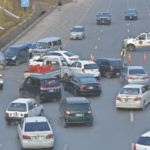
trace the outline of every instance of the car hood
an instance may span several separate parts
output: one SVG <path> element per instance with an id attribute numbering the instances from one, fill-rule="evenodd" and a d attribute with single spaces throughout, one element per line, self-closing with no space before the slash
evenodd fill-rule
<path id="1" fill-rule="evenodd" d="M 136 15 L 136 13 L 126 13 L 127 16 L 132 16 Z"/>
<path id="2" fill-rule="evenodd" d="M 71 35 L 80 35 L 84 32 L 71 32 Z"/>
<path id="3" fill-rule="evenodd" d="M 109 19 L 110 17 L 103 16 L 99 16 L 98 19 Z"/>
<path id="4" fill-rule="evenodd" d="M 8 54 L 4 54 L 5 57 L 7 57 L 11 58 L 17 55 Z"/>

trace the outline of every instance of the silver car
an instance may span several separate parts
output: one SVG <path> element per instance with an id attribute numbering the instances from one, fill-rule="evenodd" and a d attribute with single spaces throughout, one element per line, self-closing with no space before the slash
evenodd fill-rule
<path id="1" fill-rule="evenodd" d="M 83 26 L 74 26 L 72 30 L 69 31 L 71 32 L 70 39 L 81 39 L 85 38 L 85 31 Z"/>
<path id="2" fill-rule="evenodd" d="M 0 69 L 5 69 L 6 63 L 5 57 L 3 53 L 0 53 Z"/>
<path id="3" fill-rule="evenodd" d="M 124 69 L 121 73 L 120 78 L 121 82 L 123 82 L 125 84 L 140 84 L 144 85 L 149 86 L 149 80 L 148 75 L 146 71 L 143 67 L 139 66 L 128 66 L 128 67 Z"/>

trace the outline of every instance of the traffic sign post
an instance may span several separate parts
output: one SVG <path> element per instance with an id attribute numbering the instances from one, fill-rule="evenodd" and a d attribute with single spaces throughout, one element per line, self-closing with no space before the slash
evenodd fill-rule
<path id="1" fill-rule="evenodd" d="M 27 17 L 28 15 L 28 10 L 29 4 L 29 0 L 21 0 L 21 6 L 22 8 L 25 7 L 27 8 Z M 22 11 L 22 16 L 23 14 L 23 9 Z"/>

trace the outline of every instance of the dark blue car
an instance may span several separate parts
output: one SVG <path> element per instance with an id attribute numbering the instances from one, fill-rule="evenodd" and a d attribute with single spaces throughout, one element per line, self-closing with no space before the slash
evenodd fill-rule
<path id="1" fill-rule="evenodd" d="M 97 20 L 97 25 L 102 24 L 106 24 L 110 25 L 111 23 L 111 15 L 107 12 L 100 12 L 97 16 L 96 14 Z"/>
<path id="2" fill-rule="evenodd" d="M 137 20 L 138 18 L 138 13 L 136 9 L 128 9 L 125 13 L 125 20 Z"/>

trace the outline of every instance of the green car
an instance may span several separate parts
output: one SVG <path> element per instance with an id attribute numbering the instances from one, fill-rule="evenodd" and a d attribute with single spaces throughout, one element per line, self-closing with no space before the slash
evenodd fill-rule
<path id="1" fill-rule="evenodd" d="M 63 121 L 63 125 L 65 129 L 69 124 L 74 123 L 72 124 L 77 123 L 88 123 L 92 128 L 93 124 L 93 116 L 90 104 L 88 100 L 84 97 L 72 97 L 68 98 L 65 98 L 61 103 L 59 109 L 59 113 L 60 117 Z"/>

